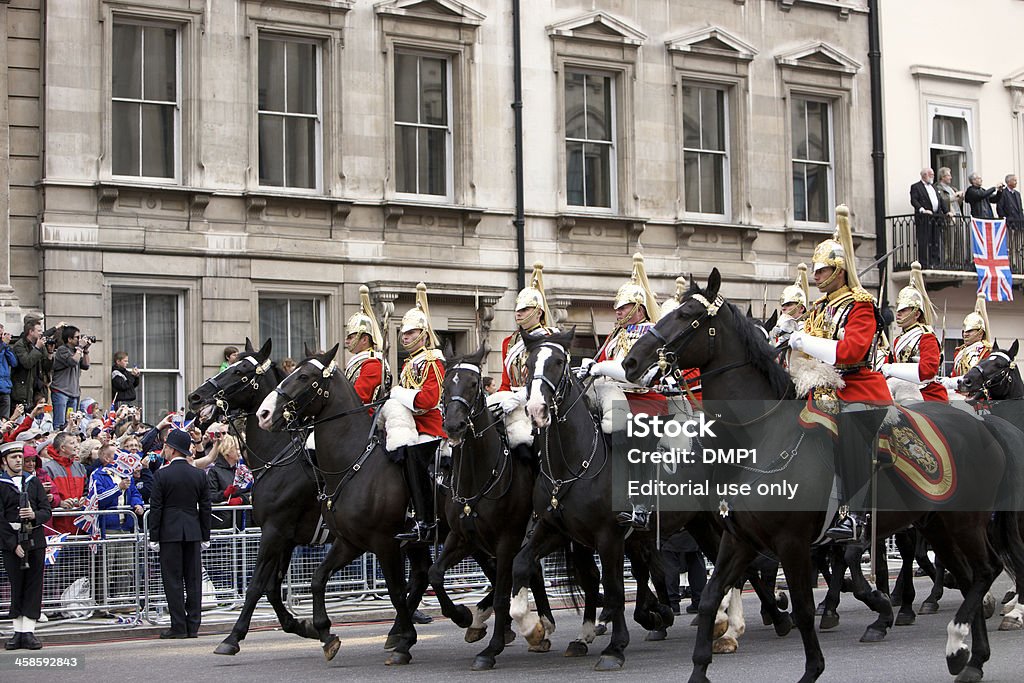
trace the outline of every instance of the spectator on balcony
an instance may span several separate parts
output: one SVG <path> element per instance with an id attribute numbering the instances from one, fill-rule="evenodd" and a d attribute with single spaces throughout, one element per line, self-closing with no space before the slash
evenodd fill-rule
<path id="1" fill-rule="evenodd" d="M 952 186 L 952 175 L 950 167 L 941 167 L 938 172 L 938 181 L 935 186 L 939 198 L 940 206 L 940 212 L 949 216 L 959 216 L 963 213 L 961 203 L 964 197 L 964 193 Z"/>
<path id="2" fill-rule="evenodd" d="M 911 185 L 910 198 L 915 216 L 915 230 L 917 242 L 918 259 L 926 269 L 938 265 L 942 251 L 941 238 L 941 231 L 944 221 L 937 219 L 942 213 L 938 194 L 933 184 L 935 176 L 933 169 L 925 168 L 920 171 L 920 181 Z"/>
<path id="3" fill-rule="evenodd" d="M 985 189 L 982 183 L 983 177 L 975 171 L 968 176 L 970 184 L 965 193 L 965 199 L 970 208 L 971 217 L 989 220 L 994 217 L 991 204 L 997 204 L 1001 197 L 1004 185 L 1001 183 L 994 187 Z"/>
<path id="4" fill-rule="evenodd" d="M 1018 230 L 1024 227 L 1024 211 L 1020 193 L 1017 189 L 1017 176 L 1009 173 L 1005 178 L 1005 187 L 997 204 L 997 210 L 999 217 L 1005 219 L 1011 230 Z"/>

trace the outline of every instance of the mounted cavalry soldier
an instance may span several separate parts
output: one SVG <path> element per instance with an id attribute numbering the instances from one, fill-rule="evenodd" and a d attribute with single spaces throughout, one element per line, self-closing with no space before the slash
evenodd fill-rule
<path id="1" fill-rule="evenodd" d="M 682 380 L 685 384 L 684 391 L 693 408 L 697 408 L 702 396 L 702 393 L 699 368 L 688 368 L 680 371 Z M 664 318 L 679 306 L 681 301 L 685 299 L 689 288 L 686 278 L 679 276 L 676 280 L 676 289 L 674 295 L 670 296 L 661 306 L 659 319 Z M 675 377 L 667 376 L 662 379 L 666 386 L 672 387 L 677 383 Z"/>
<path id="2" fill-rule="evenodd" d="M 523 337 L 533 335 L 550 335 L 558 330 L 548 325 L 554 320 L 546 300 L 542 276 L 543 264 L 539 261 L 534 264 L 530 285 L 521 290 L 516 297 L 515 306 L 516 331 L 502 341 L 502 375 L 499 390 L 487 398 L 488 405 L 499 405 L 504 416 L 510 449 L 519 451 L 519 455 L 528 460 L 532 459 L 531 449 L 533 442 L 532 424 L 525 412 L 527 390 L 525 385 L 527 374 L 526 361 L 528 356 Z"/>
<path id="3" fill-rule="evenodd" d="M 416 290 L 416 305 L 403 316 L 400 333 L 403 346 L 409 354 L 401 370 L 398 385 L 392 388 L 389 399 L 381 409 L 387 435 L 385 445 L 393 462 L 403 463 L 416 520 L 414 529 L 410 532 L 396 535 L 397 539 L 425 543 L 435 542 L 436 534 L 434 495 L 434 483 L 428 472 L 441 440 L 446 438 L 440 409 L 441 391 L 444 375 L 444 357 L 437 348 L 438 340 L 431 326 L 425 283 L 418 283 Z"/>
<path id="4" fill-rule="evenodd" d="M 982 360 L 988 357 L 992 350 L 991 331 L 987 313 L 987 306 L 984 295 L 979 294 L 977 298 L 974 311 L 967 315 L 962 323 L 963 343 L 955 349 L 952 373 L 951 377 L 942 378 L 941 382 L 948 391 L 958 391 L 960 379 Z"/>
<path id="5" fill-rule="evenodd" d="M 391 372 L 383 353 L 383 337 L 370 303 L 368 289 L 364 284 L 360 289 L 360 311 L 352 315 L 347 322 L 346 329 L 345 348 L 352 354 L 345 368 L 345 375 L 353 385 L 364 405 L 375 402 L 388 392 L 391 382 Z"/>
<path id="6" fill-rule="evenodd" d="M 838 227 L 836 237 L 817 244 L 812 257 L 813 275 L 816 285 L 825 295 L 813 303 L 802 331 L 793 332 L 789 341 L 791 348 L 819 361 L 817 371 L 807 369 L 807 360 L 793 355 L 793 372 L 799 391 L 804 387 L 812 392 L 811 399 L 830 413 L 838 413 L 837 470 L 843 500 L 849 503 L 869 480 L 875 436 L 888 411 L 879 407 L 891 405 L 892 398 L 884 377 L 872 368 L 875 350 L 882 328 L 881 315 L 871 294 L 861 287 L 858 279 L 847 207 L 840 205 L 836 210 Z M 825 532 L 833 540 L 854 540 L 858 538 L 858 520 L 842 506 L 838 522 Z M 824 379 L 821 364 L 831 369 L 831 375 Z M 801 381 L 801 375 L 812 378 Z"/>
<path id="7" fill-rule="evenodd" d="M 935 379 L 941 367 L 942 356 L 939 342 L 932 328 L 932 306 L 924 286 L 920 263 L 916 261 L 912 263 L 911 283 L 900 291 L 897 298 L 896 321 L 903 332 L 894 340 L 886 362 L 880 367 L 884 377 L 909 382 L 919 387 L 923 400 L 948 402 L 947 390 Z"/>
<path id="8" fill-rule="evenodd" d="M 769 342 L 777 348 L 788 345 L 791 334 L 802 327 L 802 322 L 806 314 L 809 297 L 809 289 L 806 263 L 799 263 L 798 268 L 798 274 L 795 283 L 784 288 L 779 298 L 780 315 L 776 324 L 769 333 Z M 783 365 L 788 368 L 788 358 L 783 358 Z"/>
<path id="9" fill-rule="evenodd" d="M 644 266 L 643 256 L 638 253 L 633 256 L 633 272 L 630 281 L 619 288 L 613 303 L 616 317 L 615 327 L 592 361 L 586 360 L 581 364 L 580 373 L 595 377 L 606 377 L 624 396 L 633 415 L 666 415 L 668 411 L 666 398 L 654 390 L 630 384 L 625 377 L 622 362 L 638 339 L 652 329 L 660 317 L 660 308 L 650 288 Z M 649 496 L 635 496 L 630 499 L 632 512 L 619 514 L 619 522 L 642 529 L 648 528 L 653 502 Z M 642 441 L 634 436 L 633 443 L 627 444 L 624 431 L 616 430 L 612 435 L 613 449 L 625 453 L 627 447 L 636 447 L 643 451 L 655 451 L 657 446 L 657 436 Z M 630 464 L 629 479 L 645 483 L 645 466 Z M 610 425 L 604 424 L 607 432 Z"/>

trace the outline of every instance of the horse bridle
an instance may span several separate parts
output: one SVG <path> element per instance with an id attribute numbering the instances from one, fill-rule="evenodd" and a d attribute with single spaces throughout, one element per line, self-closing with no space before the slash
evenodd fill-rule
<path id="1" fill-rule="evenodd" d="M 487 408 L 482 383 L 478 381 L 477 390 L 471 402 L 461 395 L 451 395 L 447 381 L 444 392 L 445 396 L 441 403 L 442 417 L 444 412 L 444 406 L 448 403 L 459 403 L 465 406 L 469 414 L 469 428 L 476 437 L 477 434 L 474 427 L 474 420 Z M 460 362 L 451 368 L 449 372 L 454 373 L 460 370 L 470 371 L 482 378 L 482 372 L 479 366 L 470 363 Z M 456 374 L 453 379 L 457 378 Z"/>
<path id="2" fill-rule="evenodd" d="M 330 392 L 326 385 L 326 381 L 322 385 L 318 379 L 314 378 L 312 382 L 294 397 L 290 396 L 278 386 L 274 391 L 285 400 L 282 409 L 282 417 L 285 421 L 287 428 L 292 429 L 295 422 L 308 407 L 316 400 L 327 400 L 330 396 Z M 337 370 L 337 364 L 333 361 L 325 367 L 317 358 L 311 358 L 305 362 L 321 371 L 321 376 L 324 380 L 329 380 Z"/>
<path id="3" fill-rule="evenodd" d="M 1007 354 L 1001 351 L 994 351 L 989 354 L 988 358 L 1001 358 L 1007 362 L 1007 366 L 987 377 L 979 368 L 979 373 L 982 374 L 982 381 L 981 386 L 977 393 L 982 396 L 987 400 L 991 400 L 991 391 L 1005 384 L 1010 384 L 1010 374 L 1016 367 L 1015 360 L 1010 358 Z"/>
<path id="4" fill-rule="evenodd" d="M 214 404 L 227 415 L 229 400 L 238 394 L 246 388 L 251 388 L 254 392 L 259 390 L 261 377 L 268 371 L 273 361 L 269 358 L 262 362 L 257 362 L 254 356 L 246 356 L 225 370 L 240 364 L 248 362 L 254 367 L 253 375 L 244 381 L 235 382 L 225 386 L 216 378 L 224 373 L 208 378 L 200 385 L 199 389 L 208 384 L 213 387 L 214 393 L 212 397 L 204 401 L 204 405 Z"/>

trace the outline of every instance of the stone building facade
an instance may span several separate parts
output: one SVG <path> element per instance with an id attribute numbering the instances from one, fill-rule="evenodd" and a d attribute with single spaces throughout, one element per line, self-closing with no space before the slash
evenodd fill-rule
<path id="1" fill-rule="evenodd" d="M 67 319 L 101 338 L 83 392 L 109 401 L 109 357 L 123 347 L 143 370 L 146 408 L 172 408 L 221 363 L 223 346 L 273 336 L 276 356 L 302 356 L 302 342 L 327 348 L 339 340 L 365 282 L 381 312 L 395 311 L 387 329 L 396 355 L 395 330 L 419 280 L 428 283 L 434 323 L 458 354 L 476 349 L 484 330 L 494 350 L 510 329 L 517 278 L 511 2 L 444 0 L 13 0 L 3 5 L 5 97 L 0 110 L 10 162 L 4 167 L 5 239 L 0 240 L 0 295 L 8 321 L 29 310 L 44 310 L 50 323 Z M 632 253 L 641 250 L 656 293 L 666 297 L 680 274 L 722 271 L 729 300 L 771 313 L 778 293 L 833 225 L 835 204 L 850 204 L 863 257 L 874 254 L 866 0 L 522 0 L 522 21 L 526 269 L 543 260 L 549 297 L 562 324 L 575 325 L 582 352 L 611 329 L 613 292 L 628 279 Z M 489 359 L 490 374 L 501 372 L 496 352 Z"/>

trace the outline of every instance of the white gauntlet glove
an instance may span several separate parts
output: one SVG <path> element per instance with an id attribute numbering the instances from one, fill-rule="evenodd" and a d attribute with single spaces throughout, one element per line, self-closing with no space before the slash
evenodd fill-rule
<path id="1" fill-rule="evenodd" d="M 615 360 L 607 360 L 591 364 L 589 368 L 589 376 L 594 377 L 603 376 L 621 382 L 627 382 L 621 361 Z"/>
<path id="2" fill-rule="evenodd" d="M 581 362 L 580 366 L 574 370 L 577 378 L 582 379 L 590 375 L 590 369 L 595 363 L 593 359 L 588 358 L 584 358 Z"/>
<path id="3" fill-rule="evenodd" d="M 397 386 L 391 388 L 390 397 L 396 400 L 411 411 L 415 411 L 414 403 L 416 395 L 420 392 L 418 389 L 405 388 L 403 387 Z"/>
<path id="4" fill-rule="evenodd" d="M 887 378 L 894 378 L 917 384 L 921 383 L 918 365 L 915 363 L 894 363 L 892 364 L 886 363 L 881 366 L 881 373 Z"/>
<path id="5" fill-rule="evenodd" d="M 525 387 L 522 387 L 511 390 L 510 395 L 502 401 L 500 405 L 503 413 L 507 415 L 515 410 L 526 402 L 526 396 L 527 392 Z"/>
<path id="6" fill-rule="evenodd" d="M 790 337 L 789 342 L 790 348 L 804 353 L 812 357 L 831 365 L 836 363 L 838 341 L 811 336 L 806 333 L 801 331 L 796 331 Z"/>
<path id="7" fill-rule="evenodd" d="M 936 380 L 948 391 L 959 391 L 960 377 L 941 377 Z"/>
<path id="8" fill-rule="evenodd" d="M 158 542 L 150 542 L 149 545 L 150 550 L 154 552 L 159 552 L 160 548 L 160 543 Z"/>

